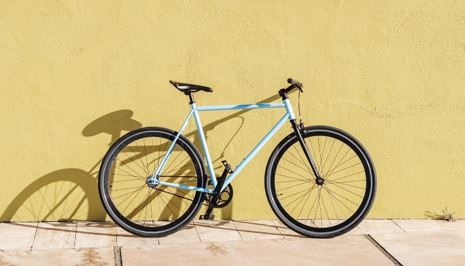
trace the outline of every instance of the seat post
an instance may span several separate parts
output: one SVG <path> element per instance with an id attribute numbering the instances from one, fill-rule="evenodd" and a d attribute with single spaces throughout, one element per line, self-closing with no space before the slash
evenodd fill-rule
<path id="1" fill-rule="evenodd" d="M 189 104 L 191 104 L 195 103 L 194 96 L 193 96 L 191 91 L 188 91 L 184 93 L 189 96 Z"/>

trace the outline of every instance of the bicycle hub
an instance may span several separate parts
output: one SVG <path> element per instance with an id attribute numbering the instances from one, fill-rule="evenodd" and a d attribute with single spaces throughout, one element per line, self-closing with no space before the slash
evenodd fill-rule
<path id="1" fill-rule="evenodd" d="M 159 181 L 158 178 L 157 178 L 153 176 L 148 176 L 146 179 L 146 183 L 148 187 L 154 188 L 158 185 Z"/>

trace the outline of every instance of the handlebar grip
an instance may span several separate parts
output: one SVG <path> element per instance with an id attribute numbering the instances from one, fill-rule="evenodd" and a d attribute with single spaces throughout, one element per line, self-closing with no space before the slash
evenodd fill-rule
<path id="1" fill-rule="evenodd" d="M 302 87 L 303 89 L 303 84 L 296 80 L 292 78 L 288 78 L 287 81 L 290 84 L 299 88 L 301 92 L 302 91 L 303 93 Z"/>
<path id="2" fill-rule="evenodd" d="M 287 81 L 288 83 L 294 85 L 300 82 L 298 82 L 298 81 L 292 78 L 288 78 Z"/>

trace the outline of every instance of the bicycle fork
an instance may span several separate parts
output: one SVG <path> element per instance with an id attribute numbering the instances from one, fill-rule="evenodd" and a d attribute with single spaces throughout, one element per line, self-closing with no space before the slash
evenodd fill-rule
<path id="1" fill-rule="evenodd" d="M 282 98 L 284 104 L 289 115 L 289 119 L 293 129 L 298 138 L 300 145 L 304 152 L 305 156 L 311 167 L 313 173 L 315 177 L 315 181 L 317 185 L 324 185 L 324 180 L 321 176 L 314 160 L 310 153 L 307 145 L 301 134 L 301 126 L 297 124 L 294 113 L 287 94 L 289 88 L 280 90 L 279 94 Z M 300 110 L 299 113 L 300 115 Z"/>
<path id="2" fill-rule="evenodd" d="M 301 126 L 296 123 L 295 119 L 291 119 L 290 121 L 293 129 L 295 133 L 297 136 L 299 142 L 310 165 L 313 173 L 315 177 L 315 181 L 317 185 L 322 185 L 324 184 L 324 180 L 321 176 L 319 172 L 315 162 L 308 149 L 308 147 L 305 141 L 302 136 L 301 131 Z"/>

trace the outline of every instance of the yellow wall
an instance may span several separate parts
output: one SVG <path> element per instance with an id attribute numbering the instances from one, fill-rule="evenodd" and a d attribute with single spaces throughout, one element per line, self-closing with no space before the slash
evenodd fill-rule
<path id="1" fill-rule="evenodd" d="M 424 211 L 438 211 L 447 206 L 459 217 L 465 218 L 465 145 L 464 141 L 465 129 L 465 1 L 195 1 L 0 1 L 0 156 L 1 166 L 0 220 L 17 220 L 104 219 L 105 215 L 98 199 L 96 180 L 98 165 L 110 142 L 129 129 L 150 125 L 178 128 L 188 110 L 187 99 L 168 84 L 169 79 L 208 85 L 214 88 L 214 94 L 198 93 L 198 104 L 226 104 L 256 102 L 275 96 L 287 77 L 292 76 L 305 83 L 302 111 L 307 124 L 330 124 L 344 129 L 355 135 L 371 153 L 378 172 L 378 193 L 370 217 L 424 217 Z M 278 110 L 240 113 L 208 113 L 203 116 L 212 153 L 218 167 L 223 157 L 235 166 L 281 115 Z M 235 196 L 232 207 L 221 211 L 224 218 L 249 219 L 273 217 L 263 190 L 264 168 L 273 147 L 290 130 L 287 126 L 258 156 L 234 182 Z M 195 130 L 191 122 L 189 131 Z"/>

